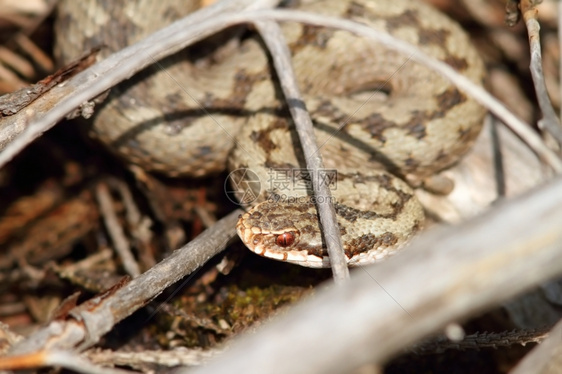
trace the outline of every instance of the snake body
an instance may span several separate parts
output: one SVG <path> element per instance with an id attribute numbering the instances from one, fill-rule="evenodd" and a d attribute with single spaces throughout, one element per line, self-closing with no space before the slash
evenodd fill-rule
<path id="1" fill-rule="evenodd" d="M 262 202 L 241 217 L 236 229 L 246 246 L 261 255 L 310 267 L 329 267 L 314 202 L 310 196 L 309 178 L 329 177 L 346 255 L 350 265 L 361 265 L 381 259 L 401 248 L 423 224 L 424 212 L 411 189 L 433 174 L 453 164 L 469 149 L 479 132 L 485 112 L 483 108 L 432 71 L 380 45 L 341 31 L 288 23 L 282 28 L 293 55 L 293 65 L 309 111 L 312 116 L 323 159 L 327 169 L 323 175 L 310 175 L 306 170 L 299 144 L 263 47 L 256 37 L 247 37 L 235 48 L 217 46 L 234 42 L 208 44 L 173 55 L 113 89 L 110 97 L 96 113 L 91 131 L 116 153 L 150 170 L 172 175 L 200 176 L 222 170 L 227 163 L 242 199 L 249 194 Z M 418 46 L 426 53 L 448 63 L 476 83 L 483 83 L 484 66 L 462 29 L 445 16 L 418 0 L 309 1 L 299 4 L 303 10 L 352 19 L 390 33 Z M 105 44 L 109 53 L 140 39 L 197 7 L 197 2 L 173 1 L 114 2 L 102 0 L 77 1 L 65 0 L 60 3 L 57 49 L 63 61 L 71 60 L 90 47 Z"/>

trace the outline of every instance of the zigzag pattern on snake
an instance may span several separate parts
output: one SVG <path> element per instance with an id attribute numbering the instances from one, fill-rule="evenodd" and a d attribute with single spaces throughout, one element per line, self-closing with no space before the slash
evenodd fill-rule
<path id="1" fill-rule="evenodd" d="M 270 67 L 267 54 L 257 37 L 244 34 L 241 43 L 231 48 L 237 37 L 224 44 L 225 37 L 204 49 L 200 46 L 162 60 L 163 69 L 151 68 L 114 89 L 94 118 L 93 132 L 115 152 L 148 169 L 172 175 L 204 175 L 222 170 L 227 163 L 235 178 L 249 175 L 244 170 L 251 170 L 260 181 L 237 180 L 263 202 L 241 217 L 237 229 L 244 243 L 258 254 L 311 267 L 329 266 L 314 205 L 307 190 L 308 177 L 299 144 Z M 339 31 L 303 25 L 285 24 L 283 29 L 293 55 L 293 65 L 311 115 L 326 168 L 338 171 L 330 175 L 346 255 L 350 265 L 360 265 L 379 260 L 401 248 L 423 224 L 424 213 L 412 190 L 426 178 L 456 162 L 470 147 L 480 130 L 485 110 L 435 73 L 380 45 Z M 476 83 L 482 83 L 485 68 L 460 26 L 418 0 L 369 0 L 351 1 L 325 0 L 300 2 L 303 10 L 349 18 L 387 32 L 418 46 L 426 53 L 448 63 Z M 79 2 L 62 1 L 58 26 L 58 50 L 63 60 L 70 60 L 89 47 L 101 44 L 109 45 L 108 53 L 136 41 L 188 11 L 183 1 L 133 2 L 116 4 L 103 0 Z M 211 49 L 213 58 L 203 59 Z"/>

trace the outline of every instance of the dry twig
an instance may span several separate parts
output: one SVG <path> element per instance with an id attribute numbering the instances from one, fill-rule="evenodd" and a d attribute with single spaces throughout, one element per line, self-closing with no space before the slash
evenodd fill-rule
<path id="1" fill-rule="evenodd" d="M 96 187 L 96 197 L 98 201 L 103 219 L 107 230 L 113 242 L 116 251 L 122 261 L 123 266 L 127 273 L 133 277 L 140 275 L 140 269 L 133 255 L 124 231 L 118 219 L 107 185 L 101 181 Z"/>
<path id="2" fill-rule="evenodd" d="M 174 350 L 166 351 L 161 350 L 157 351 L 126 352 L 115 352 L 107 350 L 91 350 L 84 353 L 84 356 L 96 364 L 111 365 L 125 365 L 134 367 L 146 364 L 156 364 L 169 367 L 182 366 L 198 366 L 203 364 L 211 358 L 221 353 L 221 350 L 206 350 L 179 348 Z"/>
<path id="3" fill-rule="evenodd" d="M 543 118 L 538 122 L 539 128 L 546 130 L 555 138 L 558 144 L 562 145 L 562 127 L 557 117 L 551 102 L 546 88 L 542 66 L 542 62 L 540 40 L 540 26 L 537 17 L 538 10 L 535 8 L 539 1 L 526 0 L 522 0 L 520 4 L 523 16 L 528 32 L 531 58 L 530 69 L 538 102 Z"/>
<path id="4" fill-rule="evenodd" d="M 324 168 L 323 163 L 314 132 L 312 122 L 301 94 L 292 67 L 290 53 L 278 23 L 262 21 L 255 24 L 270 52 L 283 91 L 296 127 L 305 157 L 307 169 L 311 171 L 313 176 L 317 176 L 319 171 Z M 313 177 L 311 179 L 315 197 L 319 197 L 316 201 L 321 224 L 323 229 L 322 233 L 325 240 L 335 281 L 339 283 L 349 279 L 349 272 L 342 245 L 339 226 L 338 225 L 329 187 L 326 183 L 320 183 L 320 178 Z"/>

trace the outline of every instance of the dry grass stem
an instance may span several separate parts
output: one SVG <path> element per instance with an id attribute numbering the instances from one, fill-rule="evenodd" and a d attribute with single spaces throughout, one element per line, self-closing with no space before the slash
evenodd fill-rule
<path id="1" fill-rule="evenodd" d="M 106 184 L 102 182 L 96 186 L 96 196 L 105 225 L 114 245 L 116 251 L 122 262 L 123 266 L 127 273 L 133 277 L 140 275 L 140 269 L 131 251 L 131 248 L 124 231 L 115 211 L 115 208 L 108 188 Z"/>

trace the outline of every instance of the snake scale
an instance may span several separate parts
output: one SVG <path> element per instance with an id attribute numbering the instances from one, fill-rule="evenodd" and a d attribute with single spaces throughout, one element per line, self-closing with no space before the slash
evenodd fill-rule
<path id="1" fill-rule="evenodd" d="M 261 255 L 310 267 L 329 267 L 313 199 L 310 195 L 310 178 L 321 178 L 331 186 L 346 256 L 350 265 L 360 265 L 379 260 L 401 248 L 424 224 L 424 211 L 413 192 L 426 178 L 456 162 L 470 147 L 479 133 L 485 110 L 434 72 L 378 44 L 340 31 L 304 25 L 287 23 L 282 26 L 293 57 L 294 68 L 308 109 L 311 114 L 326 170 L 316 175 L 307 172 L 295 132 L 266 53 L 258 37 L 238 28 L 167 58 L 116 87 L 96 113 L 91 132 L 117 154 L 149 170 L 173 176 L 200 176 L 215 173 L 229 166 L 240 200 L 262 202 L 241 216 L 236 229 L 246 246 Z M 298 5 L 303 10 L 352 19 L 390 33 L 417 46 L 426 53 L 448 63 L 475 83 L 482 84 L 484 77 L 483 63 L 466 35 L 457 24 L 419 0 L 329 0 L 319 1 L 301 0 Z M 109 0 L 65 1 L 60 2 L 57 26 L 57 52 L 62 61 L 70 61 L 92 46 L 106 45 L 106 54 L 138 40 L 198 7 L 198 1 L 154 1 L 114 2 Z"/>

